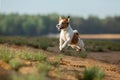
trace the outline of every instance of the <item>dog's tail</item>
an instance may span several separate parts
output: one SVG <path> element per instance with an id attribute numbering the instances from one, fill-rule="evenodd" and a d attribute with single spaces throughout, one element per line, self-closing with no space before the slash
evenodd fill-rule
<path id="1" fill-rule="evenodd" d="M 78 30 L 73 30 L 74 34 L 78 35 L 79 39 L 80 37 Z"/>
<path id="2" fill-rule="evenodd" d="M 77 30 L 73 30 L 74 34 L 74 35 L 77 39 L 79 36 L 79 34 Z"/>
<path id="3" fill-rule="evenodd" d="M 79 36 L 79 32 L 77 30 L 73 30 L 74 34 L 78 36 Z"/>
<path id="4" fill-rule="evenodd" d="M 73 30 L 74 33 L 78 33 L 78 31 L 77 30 Z"/>

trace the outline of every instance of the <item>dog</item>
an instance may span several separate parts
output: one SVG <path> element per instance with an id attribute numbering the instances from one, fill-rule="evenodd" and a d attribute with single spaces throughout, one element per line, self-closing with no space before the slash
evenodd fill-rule
<path id="1" fill-rule="evenodd" d="M 61 52 L 66 46 L 70 46 L 74 49 L 76 49 L 76 51 L 85 51 L 84 44 L 83 40 L 80 39 L 79 34 L 77 30 L 73 30 L 70 25 L 70 16 L 66 17 L 68 18 L 62 18 L 60 15 L 59 20 L 59 22 L 56 26 L 56 27 L 60 32 L 61 30 L 60 34 L 59 43 L 59 48 Z"/>

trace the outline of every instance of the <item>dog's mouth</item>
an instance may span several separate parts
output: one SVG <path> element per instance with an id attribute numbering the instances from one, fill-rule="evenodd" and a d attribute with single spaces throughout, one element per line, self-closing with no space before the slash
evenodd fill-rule
<path id="1" fill-rule="evenodd" d="M 56 27 L 58 30 L 59 31 L 64 28 L 58 24 L 57 23 Z"/>
<path id="2" fill-rule="evenodd" d="M 59 28 L 58 28 L 57 27 L 58 31 L 62 30 Z"/>

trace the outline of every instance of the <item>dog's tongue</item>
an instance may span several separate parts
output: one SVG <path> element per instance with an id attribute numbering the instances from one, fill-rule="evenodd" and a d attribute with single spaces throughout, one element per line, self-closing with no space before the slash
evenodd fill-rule
<path id="1" fill-rule="evenodd" d="M 60 31 L 60 28 L 59 27 L 55 27 L 59 30 L 57 31 Z"/>
<path id="2" fill-rule="evenodd" d="M 58 30 L 59 31 L 60 31 L 59 27 Z"/>

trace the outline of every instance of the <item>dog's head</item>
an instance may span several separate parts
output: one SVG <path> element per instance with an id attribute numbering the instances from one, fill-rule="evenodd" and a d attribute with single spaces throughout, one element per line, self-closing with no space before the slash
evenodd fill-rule
<path id="1" fill-rule="evenodd" d="M 70 16 L 66 17 L 68 18 L 62 18 L 60 15 L 59 20 L 59 22 L 56 26 L 57 29 L 59 30 L 67 28 L 69 25 L 70 20 Z"/>

